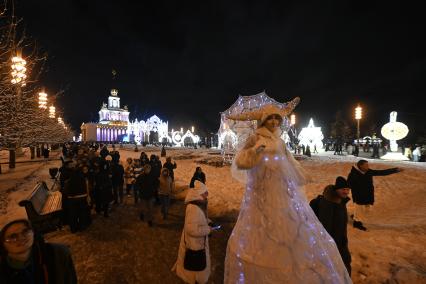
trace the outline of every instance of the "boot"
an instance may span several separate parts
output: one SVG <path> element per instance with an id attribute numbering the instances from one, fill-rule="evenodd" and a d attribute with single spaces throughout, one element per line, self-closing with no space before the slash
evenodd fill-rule
<path id="1" fill-rule="evenodd" d="M 354 221 L 353 223 L 353 227 L 360 230 L 365 231 L 367 231 L 367 228 L 365 227 L 361 221 Z"/>

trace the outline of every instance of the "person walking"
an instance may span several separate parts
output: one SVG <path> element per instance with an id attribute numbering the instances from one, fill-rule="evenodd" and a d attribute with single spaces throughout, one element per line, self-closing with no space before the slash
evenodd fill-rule
<path id="1" fill-rule="evenodd" d="M 364 160 L 359 160 L 356 165 L 352 167 L 347 180 L 350 187 L 352 191 L 352 198 L 354 203 L 353 226 L 355 228 L 365 231 L 367 230 L 362 221 L 367 217 L 372 205 L 374 204 L 374 193 L 373 176 L 384 176 L 400 172 L 403 170 L 399 168 L 391 168 L 384 170 L 376 170 L 370 169 L 368 161 Z"/>
<path id="2" fill-rule="evenodd" d="M 170 203 L 170 198 L 172 191 L 173 186 L 173 182 L 171 177 L 167 168 L 163 168 L 159 179 L 159 187 L 158 192 L 161 203 L 161 210 L 163 217 L 163 219 L 167 219 Z"/>
<path id="3" fill-rule="evenodd" d="M 202 209 L 207 201 L 208 193 L 206 187 L 200 187 L 196 189 L 189 190 L 185 199 L 186 208 L 184 228 L 181 237 L 177 260 L 172 269 L 185 283 L 193 284 L 198 283 L 202 284 L 208 281 L 211 271 L 211 267 L 208 237 L 212 230 Z"/>
<path id="4" fill-rule="evenodd" d="M 140 197 L 142 202 L 142 211 L 140 214 L 140 219 L 145 222 L 145 219 L 151 228 L 153 225 L 153 205 L 154 199 L 156 195 L 157 190 L 159 181 L 153 174 L 151 170 L 151 166 L 147 163 L 143 168 L 143 174 L 139 175 L 136 179 L 135 183 L 135 187 L 138 191 L 140 193 Z"/>
<path id="5" fill-rule="evenodd" d="M 7 223 L 0 232 L 0 283 L 5 284 L 30 283 L 45 283 L 68 284 L 73 284 L 77 283 L 77 276 L 69 248 L 61 244 L 49 243 L 44 242 L 42 236 L 36 233 L 33 229 L 29 221 L 25 219 L 20 219 Z"/>
<path id="6" fill-rule="evenodd" d="M 348 184 L 345 178 L 340 176 L 336 178 L 335 185 L 329 185 L 324 189 L 323 194 L 318 196 L 309 203 L 311 207 L 321 223 L 336 243 L 338 249 L 349 274 L 351 274 L 351 255 L 348 246 L 347 227 L 348 217 L 346 205 L 350 199 L 348 196 L 350 189 Z"/>

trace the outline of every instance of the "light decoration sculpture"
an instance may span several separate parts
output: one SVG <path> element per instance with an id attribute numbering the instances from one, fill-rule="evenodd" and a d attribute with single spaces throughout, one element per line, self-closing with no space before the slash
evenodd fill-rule
<path id="1" fill-rule="evenodd" d="M 240 146 L 242 147 L 246 139 L 254 132 L 257 127 L 257 121 L 237 121 L 226 118 L 227 116 L 249 112 L 256 110 L 267 104 L 273 104 L 281 108 L 283 108 L 286 104 L 280 103 L 269 97 L 264 91 L 255 95 L 249 96 L 239 96 L 238 98 L 231 107 L 221 113 L 221 121 L 218 133 L 218 148 L 223 150 L 224 142 L 226 140 L 233 141 L 236 136 L 237 138 L 234 149 L 227 149 L 226 151 L 236 152 Z M 289 123 L 286 117 L 284 118 L 282 129 L 285 130 L 289 128 Z M 282 137 L 285 137 L 284 132 Z"/>
<path id="2" fill-rule="evenodd" d="M 396 141 L 405 138 L 408 134 L 409 130 L 407 126 L 403 123 L 396 121 L 397 117 L 397 112 L 393 110 L 390 114 L 390 121 L 384 125 L 381 129 L 382 136 L 390 141 L 390 151 L 385 155 L 381 157 L 381 159 L 392 160 L 409 160 L 408 158 L 398 151 L 398 145 Z"/>
<path id="3" fill-rule="evenodd" d="M 189 130 L 188 129 L 184 135 L 183 131 L 175 131 L 171 133 L 172 142 L 176 145 L 174 146 L 180 147 L 184 146 L 186 137 L 187 138 L 190 138 L 193 144 L 197 144 L 200 140 L 199 136 L 197 135 L 195 135 Z M 184 128 L 180 129 L 183 130 L 183 129 Z"/>
<path id="4" fill-rule="evenodd" d="M 54 106 L 50 106 L 49 109 L 49 118 L 55 118 L 55 108 Z"/>
<path id="5" fill-rule="evenodd" d="M 21 56 L 17 55 L 12 58 L 12 63 L 11 67 L 12 71 L 11 73 L 12 77 L 11 83 L 14 84 L 20 84 L 20 86 L 25 86 L 26 72 L 26 62 Z"/>
<path id="6" fill-rule="evenodd" d="M 145 121 L 141 120 L 141 121 L 136 120 L 132 122 L 129 122 L 127 129 L 127 136 L 134 135 L 135 143 L 139 144 L 142 142 L 149 141 L 149 137 L 152 132 L 158 133 L 158 142 L 162 143 L 165 140 L 170 143 L 172 142 L 172 137 L 169 136 L 168 131 L 168 122 L 163 122 L 158 116 L 154 115 Z"/>
<path id="7" fill-rule="evenodd" d="M 38 94 L 39 96 L 39 100 L 38 98 L 39 104 L 39 108 L 44 109 L 44 110 L 47 109 L 47 94 L 43 91 Z"/>
<path id="8" fill-rule="evenodd" d="M 323 144 L 322 141 L 324 138 L 323 134 L 321 130 L 321 127 L 315 127 L 313 119 L 311 118 L 307 127 L 302 128 L 302 129 L 298 137 L 299 141 L 299 144 L 310 147 L 311 151 L 316 147 L 317 151 L 323 148 Z"/>

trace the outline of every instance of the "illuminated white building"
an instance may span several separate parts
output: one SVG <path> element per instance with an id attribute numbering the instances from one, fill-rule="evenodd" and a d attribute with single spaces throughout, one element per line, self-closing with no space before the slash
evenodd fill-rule
<path id="1" fill-rule="evenodd" d="M 127 132 L 127 128 L 129 121 L 129 112 L 126 105 L 124 108 L 120 108 L 120 99 L 118 96 L 118 90 L 112 89 L 109 97 L 108 98 L 108 104 L 103 103 L 100 111 L 99 112 L 99 123 L 82 123 L 81 130 L 83 141 L 91 141 L 114 142 L 122 141 Z"/>
<path id="2" fill-rule="evenodd" d="M 117 143 L 118 142 L 136 142 L 137 144 L 146 143 L 162 143 L 167 142 L 179 146 L 183 146 L 190 143 L 195 144 L 199 142 L 200 138 L 188 129 L 185 133 L 182 128 L 180 131 L 173 131 L 169 132 L 168 121 L 162 121 L 158 116 L 154 115 L 145 121 L 136 119 L 132 122 L 129 121 L 129 112 L 127 106 L 120 108 L 120 97 L 118 97 L 118 90 L 112 89 L 108 100 L 108 104 L 103 103 L 99 113 L 99 123 L 85 123 L 81 124 L 82 141 L 91 141 Z"/>

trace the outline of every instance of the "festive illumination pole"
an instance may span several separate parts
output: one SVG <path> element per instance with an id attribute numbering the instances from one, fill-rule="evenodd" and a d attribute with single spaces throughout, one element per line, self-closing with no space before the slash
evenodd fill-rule
<path id="1" fill-rule="evenodd" d="M 357 121 L 357 138 L 359 141 L 360 137 L 360 121 L 362 118 L 362 108 L 358 105 L 355 109 L 355 118 Z"/>
<path id="2" fill-rule="evenodd" d="M 16 99 L 17 97 L 16 103 L 18 112 L 20 111 L 21 105 L 21 87 L 25 86 L 26 73 L 26 61 L 22 58 L 21 54 L 18 50 L 16 56 L 12 57 L 11 61 L 11 77 L 12 75 L 11 83 L 16 86 Z M 16 149 L 20 149 L 19 148 L 20 141 L 16 144 L 12 146 L 9 150 L 9 168 L 15 168 L 16 156 Z"/>
<path id="3" fill-rule="evenodd" d="M 55 108 L 53 105 L 49 107 L 49 118 L 55 118 Z"/>
<path id="4" fill-rule="evenodd" d="M 47 95 L 44 91 L 40 91 L 38 95 L 39 95 L 39 108 L 43 109 L 44 110 L 48 109 L 47 108 Z"/>

